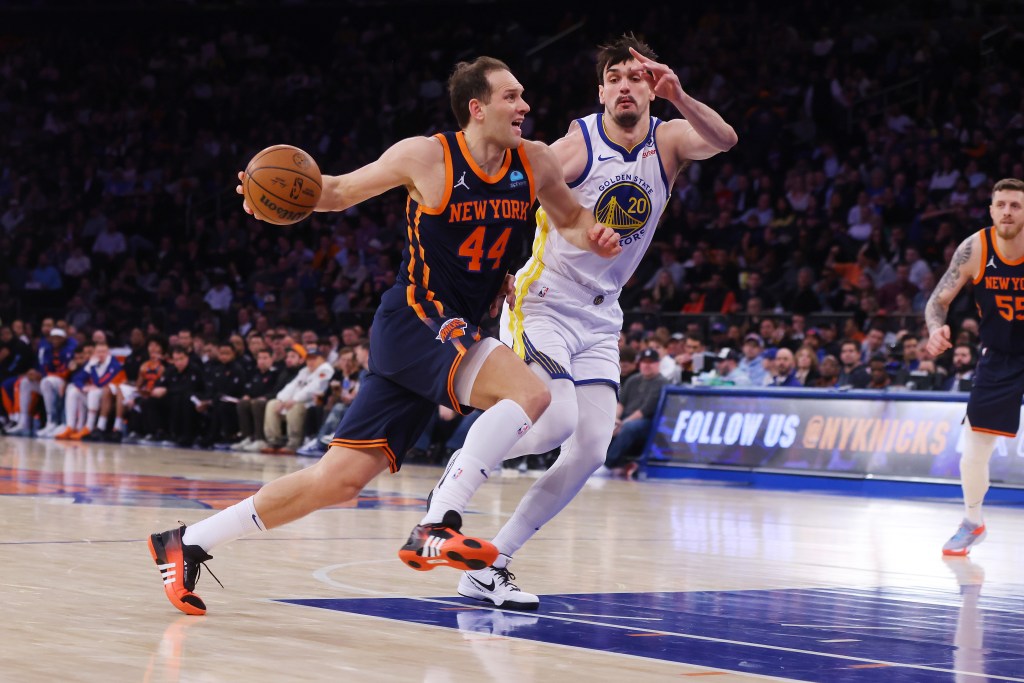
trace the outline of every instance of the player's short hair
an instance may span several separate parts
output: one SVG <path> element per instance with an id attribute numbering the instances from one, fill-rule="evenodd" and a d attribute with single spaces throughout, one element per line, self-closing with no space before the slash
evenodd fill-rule
<path id="1" fill-rule="evenodd" d="M 493 71 L 503 70 L 512 71 L 505 63 L 497 59 L 485 56 L 481 56 L 470 62 L 457 62 L 448 81 L 448 87 L 452 110 L 461 129 L 465 129 L 468 125 L 470 118 L 468 106 L 471 100 L 476 99 L 484 103 L 489 103 L 491 94 L 491 85 L 486 76 Z"/>
<path id="2" fill-rule="evenodd" d="M 658 55 L 650 46 L 635 36 L 634 33 L 630 32 L 607 44 L 598 46 L 596 65 L 597 78 L 598 84 L 603 84 L 605 72 L 609 67 L 629 61 L 634 58 L 629 51 L 630 47 L 651 60 L 658 60 Z"/>
<path id="3" fill-rule="evenodd" d="M 995 183 L 993 189 L 993 193 L 1003 190 L 1010 191 L 1017 191 L 1024 192 L 1024 180 L 1013 178 L 1004 178 Z"/>

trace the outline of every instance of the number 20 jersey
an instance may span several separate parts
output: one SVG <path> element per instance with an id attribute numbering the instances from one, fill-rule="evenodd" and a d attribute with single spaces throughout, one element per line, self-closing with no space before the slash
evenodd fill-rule
<path id="1" fill-rule="evenodd" d="M 578 248 L 568 242 L 549 226 L 542 210 L 538 215 L 538 226 L 533 246 L 533 273 L 519 273 L 532 280 L 541 274 L 536 269 L 550 270 L 605 295 L 618 293 L 636 270 L 652 239 L 655 228 L 668 201 L 670 185 L 659 156 L 655 136 L 656 129 L 663 122 L 652 115 L 647 137 L 630 150 L 610 140 L 604 129 L 603 114 L 597 113 L 577 120 L 588 149 L 587 165 L 580 177 L 568 184 L 583 207 L 593 211 L 597 220 L 617 231 L 623 251 L 610 260 Z"/>

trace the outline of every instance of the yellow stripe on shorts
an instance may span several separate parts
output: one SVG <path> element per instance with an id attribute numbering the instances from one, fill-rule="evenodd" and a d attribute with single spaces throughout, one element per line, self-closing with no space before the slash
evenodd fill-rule
<path id="1" fill-rule="evenodd" d="M 523 340 L 524 328 L 524 317 L 522 311 L 522 303 L 529 286 L 538 280 L 544 269 L 544 265 L 542 260 L 550 225 L 545 211 L 542 206 L 536 213 L 537 230 L 532 248 L 533 265 L 516 285 L 516 302 L 509 319 L 509 328 L 513 341 L 513 351 L 522 358 L 525 358 L 526 351 Z"/>

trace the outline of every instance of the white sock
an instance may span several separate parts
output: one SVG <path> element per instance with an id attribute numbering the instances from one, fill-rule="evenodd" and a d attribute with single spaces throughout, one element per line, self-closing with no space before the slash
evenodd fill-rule
<path id="1" fill-rule="evenodd" d="M 246 499 L 186 528 L 182 540 L 183 544 L 198 545 L 208 553 L 217 546 L 259 531 L 266 531 L 266 526 L 256 512 L 253 495 Z"/>
<path id="2" fill-rule="evenodd" d="M 616 399 L 615 391 L 609 385 L 582 385 L 576 389 L 577 401 L 579 408 L 579 423 L 574 434 L 562 447 L 562 451 L 555 463 L 530 487 L 513 514 L 493 540 L 494 545 L 505 555 L 512 556 L 537 532 L 571 502 L 593 473 L 603 464 L 614 426 Z"/>
<path id="3" fill-rule="evenodd" d="M 87 414 L 86 426 L 90 431 L 94 431 L 96 425 L 98 412 L 93 410 L 89 410 Z"/>
<path id="4" fill-rule="evenodd" d="M 114 423 L 114 431 L 123 431 L 125 425 L 123 418 L 117 417 Z"/>
<path id="5" fill-rule="evenodd" d="M 509 399 L 503 399 L 487 410 L 475 421 L 458 456 L 452 459 L 444 476 L 433 490 L 430 507 L 420 524 L 435 524 L 441 522 L 446 511 L 453 510 L 461 514 L 472 496 L 488 477 L 490 471 L 500 465 L 508 452 L 532 427 L 532 421 L 518 403 Z"/>
<path id="6" fill-rule="evenodd" d="M 964 428 L 963 452 L 960 461 L 961 482 L 965 508 L 965 517 L 974 524 L 983 523 L 982 505 L 990 484 L 989 473 L 989 462 L 995 447 L 995 435 L 982 432 L 977 432 L 970 428 L 969 421 L 965 421 Z"/>
<path id="7" fill-rule="evenodd" d="M 108 419 L 107 416 L 100 416 L 97 421 L 97 429 L 100 431 L 106 431 Z"/>

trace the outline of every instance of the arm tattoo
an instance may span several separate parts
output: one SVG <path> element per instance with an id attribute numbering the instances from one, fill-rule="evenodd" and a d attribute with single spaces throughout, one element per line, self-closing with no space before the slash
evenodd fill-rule
<path id="1" fill-rule="evenodd" d="M 927 303 L 925 311 L 925 321 L 930 334 L 945 324 L 948 311 L 949 303 L 942 302 L 945 294 L 951 302 L 962 286 L 961 282 L 961 269 L 969 261 L 972 251 L 972 238 L 968 238 L 957 249 L 946 272 L 936 286 Z"/>

